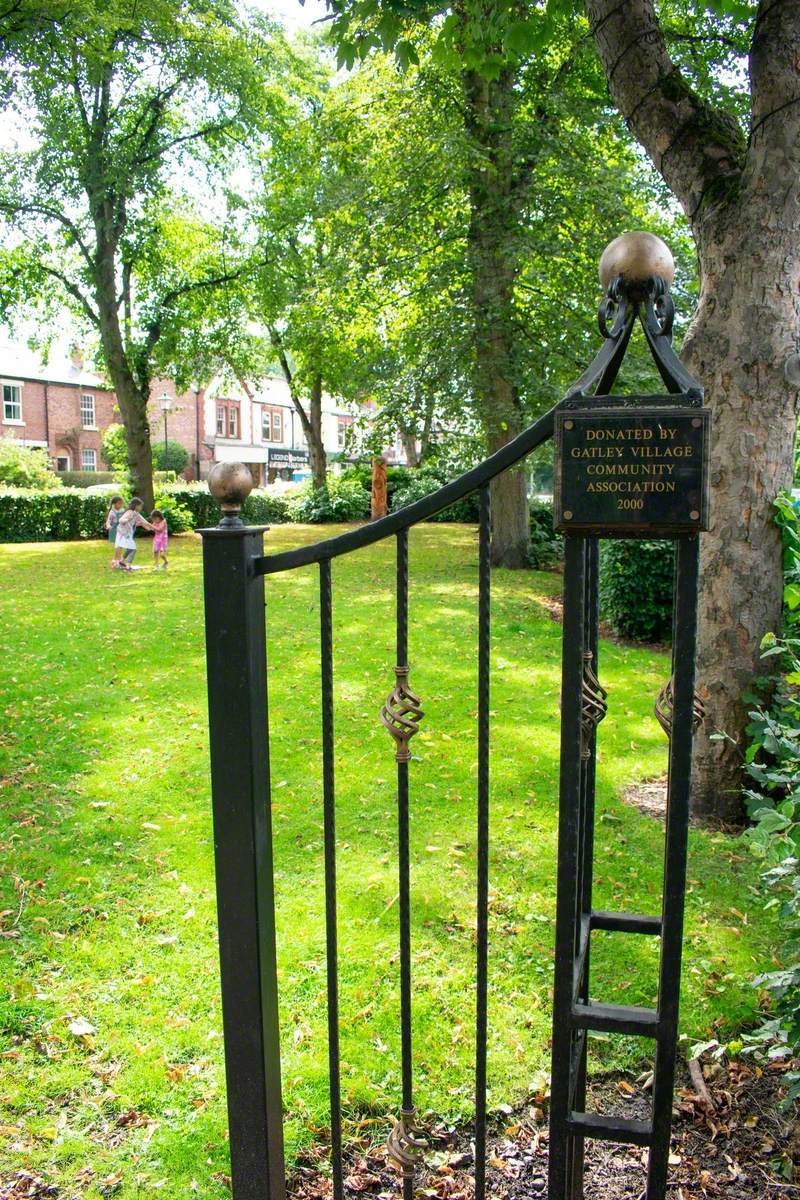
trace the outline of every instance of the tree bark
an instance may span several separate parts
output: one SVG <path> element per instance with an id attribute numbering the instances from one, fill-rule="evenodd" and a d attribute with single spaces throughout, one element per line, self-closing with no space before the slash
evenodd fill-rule
<path id="1" fill-rule="evenodd" d="M 510 66 L 491 82 L 474 70 L 463 73 L 467 128 L 473 145 L 469 171 L 470 215 L 468 240 L 474 322 L 474 382 L 477 407 L 485 427 L 489 452 L 494 452 L 522 430 L 523 418 L 514 376 L 514 288 L 519 252 L 518 225 L 519 217 L 512 135 L 516 73 Z M 529 536 L 527 491 L 524 466 L 499 475 L 491 484 L 492 514 L 492 564 L 515 568 L 526 567 Z"/>
<path id="2" fill-rule="evenodd" d="M 326 486 L 327 462 L 322 433 L 322 374 L 316 373 L 313 377 L 310 392 L 308 441 L 313 482 L 316 489 Z"/>
<path id="3" fill-rule="evenodd" d="M 296 381 L 280 333 L 274 328 L 270 328 L 271 342 L 277 353 L 279 362 L 290 392 L 290 398 L 299 417 L 308 448 L 313 481 L 316 488 L 325 487 L 327 472 L 327 461 L 322 434 L 322 398 L 323 382 L 320 372 L 313 375 L 309 411 L 305 410 L 297 393 Z"/>
<path id="4" fill-rule="evenodd" d="M 417 447 L 417 436 L 415 431 L 408 431 L 400 428 L 400 434 L 407 465 L 412 468 L 419 466 L 419 453 Z"/>
<path id="5" fill-rule="evenodd" d="M 741 767 L 747 717 L 741 694 L 762 670 L 759 649 L 764 632 L 780 628 L 782 595 L 781 547 L 772 504 L 778 490 L 791 485 L 797 406 L 796 384 L 790 384 L 800 325 L 800 90 L 796 65 L 800 57 L 800 7 L 795 0 L 763 0 L 759 5 L 750 57 L 752 132 L 748 141 L 731 117 L 701 101 L 670 59 L 651 0 L 587 0 L 586 8 L 614 101 L 688 215 L 698 250 L 701 289 L 699 303 L 683 347 L 683 359 L 704 386 L 713 417 L 711 456 L 711 531 L 702 537 L 698 685 L 710 716 L 695 750 L 693 804 L 695 813 L 731 821 L 741 818 Z M 707 739 L 713 730 L 726 732 L 736 743 Z"/>

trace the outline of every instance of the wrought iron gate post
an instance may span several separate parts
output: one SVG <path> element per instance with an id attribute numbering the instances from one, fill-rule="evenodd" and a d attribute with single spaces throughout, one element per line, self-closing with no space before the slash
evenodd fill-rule
<path id="1" fill-rule="evenodd" d="M 579 930 L 580 892 L 579 872 L 581 827 L 580 814 L 584 772 L 582 722 L 582 687 L 584 667 L 586 580 L 586 538 L 570 535 L 565 543 L 564 586 L 564 616 L 562 645 L 561 760 L 559 812 L 557 895 L 549 1152 L 549 1196 L 554 1200 L 573 1196 L 574 1138 L 568 1127 L 576 1083 L 576 1036 L 571 1020 L 564 1018 L 572 1011 L 576 987 L 575 966 L 577 953 L 576 934 Z"/>
<path id="2" fill-rule="evenodd" d="M 283 1200 L 285 1189 L 278 1018 L 267 710 L 266 651 L 263 577 L 254 573 L 252 563 L 263 554 L 263 528 L 244 528 L 236 511 L 253 484 L 234 480 L 233 495 L 220 527 L 202 530 L 212 798 L 222 1002 L 233 1197 L 237 1200 Z"/>

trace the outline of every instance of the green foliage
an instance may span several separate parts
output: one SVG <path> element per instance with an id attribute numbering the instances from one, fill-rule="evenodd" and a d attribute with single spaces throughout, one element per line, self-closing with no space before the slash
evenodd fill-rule
<path id="1" fill-rule="evenodd" d="M 165 445 L 163 441 L 155 441 L 152 447 L 152 456 L 154 468 L 159 471 L 166 472 L 171 472 L 179 476 L 185 469 L 189 460 L 189 453 L 181 443 L 170 439 Z"/>
<path id="2" fill-rule="evenodd" d="M 58 473 L 57 477 L 64 486 L 83 488 L 115 482 L 115 473 L 110 471 L 65 471 Z"/>
<path id="3" fill-rule="evenodd" d="M 170 534 L 185 533 L 193 528 L 193 518 L 190 509 L 179 501 L 175 494 L 159 491 L 155 498 L 155 508 L 161 511 L 166 518 Z"/>
<path id="4" fill-rule="evenodd" d="M 0 542 L 26 542 L 70 540 L 105 536 L 104 524 L 108 509 L 108 496 L 88 495 L 81 489 L 60 488 L 52 491 L 38 491 L 22 489 L 0 490 Z"/>
<path id="5" fill-rule="evenodd" d="M 19 445 L 14 438 L 0 438 L 0 485 L 22 488 L 35 488 L 39 489 L 56 488 L 61 485 L 61 480 L 52 472 L 48 455 L 44 449 L 36 448 L 29 448 Z"/>
<path id="6" fill-rule="evenodd" d="M 437 465 L 427 464 L 410 472 L 410 477 L 406 485 L 397 488 L 392 498 L 391 509 L 395 511 L 419 500 L 435 491 L 448 481 L 443 470 Z M 477 493 L 473 493 L 430 518 L 431 521 L 476 523 L 479 518 L 479 501 Z"/>
<path id="7" fill-rule="evenodd" d="M 770 994 L 776 1017 L 760 1031 L 760 1043 L 772 1042 L 772 1053 L 797 1054 L 800 1050 L 800 527 L 797 510 L 790 496 L 781 493 L 775 502 L 776 520 L 782 531 L 784 559 L 784 603 L 782 635 L 767 634 L 762 642 L 762 657 L 778 670 L 755 681 L 755 692 L 744 697 L 750 704 L 747 747 L 745 755 L 745 805 L 753 823 L 747 834 L 751 847 L 765 865 L 763 880 L 771 895 L 767 907 L 778 907 L 782 933 L 780 953 L 784 966 L 757 976 L 753 983 Z M 800 1073 L 789 1074 L 789 1100 L 800 1098 Z"/>
<path id="8" fill-rule="evenodd" d="M 367 518 L 370 513 L 370 492 L 357 480 L 340 479 L 330 475 L 324 488 L 316 489 L 311 482 L 305 484 L 302 490 L 289 500 L 289 510 L 293 521 L 305 523 L 320 523 L 332 521 L 350 521 Z"/>
<path id="9" fill-rule="evenodd" d="M 530 566 L 536 569 L 545 569 L 552 568 L 556 562 L 563 558 L 564 548 L 564 536 L 553 529 L 553 513 L 552 504 L 541 501 L 533 501 L 530 505 L 530 542 L 528 550 L 528 561 Z"/>
<path id="10" fill-rule="evenodd" d="M 670 541 L 645 541 L 620 539 L 603 542 L 601 555 L 599 590 L 601 614 L 618 634 L 639 641 L 667 641 L 671 640 L 673 594 L 674 544 Z"/>
<path id="11" fill-rule="evenodd" d="M 124 427 L 120 424 L 112 423 L 104 430 L 101 440 L 101 456 L 103 461 L 118 478 L 127 472 L 127 450 Z"/>
<path id="12" fill-rule="evenodd" d="M 413 478 L 416 469 L 403 466 L 387 466 L 387 497 L 390 510 L 395 493 L 401 488 L 405 487 Z M 356 481 L 371 495 L 372 479 L 372 471 L 371 464 L 365 463 L 358 463 L 348 467 L 339 474 L 338 479 L 342 481 Z"/>

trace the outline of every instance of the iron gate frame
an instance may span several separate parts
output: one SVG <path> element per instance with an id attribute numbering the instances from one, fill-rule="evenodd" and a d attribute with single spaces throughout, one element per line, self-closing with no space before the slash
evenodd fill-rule
<path id="1" fill-rule="evenodd" d="M 404 1200 L 412 1200 L 414 1169 L 422 1143 L 416 1128 L 412 1075 L 409 814 L 409 744 L 424 713 L 408 682 L 408 529 L 474 492 L 479 492 L 477 788 L 477 864 L 475 1197 L 484 1200 L 486 1173 L 490 711 L 491 482 L 553 436 L 555 413 L 588 406 L 635 407 L 640 397 L 610 396 L 637 318 L 669 394 L 646 397 L 647 403 L 700 409 L 704 393 L 671 349 L 674 305 L 661 277 L 629 284 L 620 276 L 610 284 L 598 317 L 604 345 L 561 402 L 484 462 L 427 497 L 370 524 L 295 550 L 264 555 L 264 527 L 244 527 L 238 513 L 249 486 L 228 497 L 219 527 L 202 530 L 212 793 L 224 1039 L 234 1200 L 284 1200 L 285 1187 L 271 814 L 264 576 L 314 564 L 319 567 L 325 910 L 333 1200 L 344 1200 L 339 1040 L 331 560 L 392 536 L 396 539 L 396 684 L 380 715 L 394 740 L 397 771 L 402 1090 L 400 1112 L 389 1137 L 390 1154 L 402 1168 Z M 697 533 L 669 535 L 676 544 L 672 674 L 656 701 L 655 714 L 670 739 L 662 907 L 660 916 L 594 910 L 592 900 L 597 723 L 606 715 L 606 694 L 598 678 L 598 537 L 576 532 L 565 536 L 561 747 L 548 1200 L 582 1200 L 585 1138 L 596 1138 L 650 1147 L 646 1200 L 663 1200 L 666 1190 L 677 1037 L 693 734 L 701 711 L 694 689 L 699 547 Z M 586 1047 L 589 1031 L 631 1034 L 652 1039 L 656 1044 L 651 1122 L 586 1113 Z M 657 1008 L 594 1003 L 589 992 L 591 934 L 595 929 L 661 938 Z"/>

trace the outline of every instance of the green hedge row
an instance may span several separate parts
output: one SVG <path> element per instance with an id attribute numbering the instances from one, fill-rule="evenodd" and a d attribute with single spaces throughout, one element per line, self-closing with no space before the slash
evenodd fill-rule
<path id="1" fill-rule="evenodd" d="M 108 497 L 101 495 L 88 495 L 81 489 L 62 489 L 46 492 L 18 489 L 0 490 L 0 542 L 24 542 L 58 540 L 70 540 L 103 536 L 103 527 L 108 509 Z"/>
<path id="2" fill-rule="evenodd" d="M 113 471 L 94 471 L 73 470 L 57 472 L 58 478 L 65 487 L 84 488 L 102 484 L 113 483 L 115 478 Z"/>

